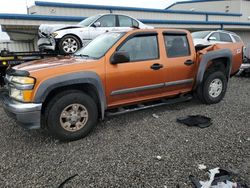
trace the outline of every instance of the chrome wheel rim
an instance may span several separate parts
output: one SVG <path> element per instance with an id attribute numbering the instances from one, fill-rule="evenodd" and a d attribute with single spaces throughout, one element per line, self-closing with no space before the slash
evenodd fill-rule
<path id="1" fill-rule="evenodd" d="M 68 130 L 66 131 L 74 132 L 79 130 L 83 128 L 86 124 L 88 120 L 89 116 L 88 112 L 85 106 L 78 104 L 74 103 L 76 104 L 67 105 L 69 106 L 65 107 L 60 116 L 60 123 L 63 129 Z"/>
<path id="2" fill-rule="evenodd" d="M 62 43 L 62 45 L 64 52 L 69 53 L 73 53 L 77 51 L 78 49 L 78 45 L 76 40 L 72 38 L 66 38 Z"/>
<path id="3" fill-rule="evenodd" d="M 222 92 L 223 86 L 222 80 L 217 78 L 213 80 L 212 81 L 209 86 L 209 93 L 210 97 L 215 98 L 219 96 Z"/>

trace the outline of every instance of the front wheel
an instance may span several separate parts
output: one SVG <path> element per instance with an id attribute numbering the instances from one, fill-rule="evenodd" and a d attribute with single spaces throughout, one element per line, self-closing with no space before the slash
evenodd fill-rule
<path id="1" fill-rule="evenodd" d="M 224 73 L 220 71 L 214 71 L 210 72 L 207 72 L 205 73 L 203 81 L 199 87 L 198 85 L 197 94 L 198 97 L 203 103 L 208 104 L 212 104 L 220 102 L 224 97 L 227 89 L 227 79 L 225 73 Z"/>
<path id="2" fill-rule="evenodd" d="M 60 53 L 63 54 L 72 54 L 76 52 L 77 50 L 81 48 L 81 43 L 78 38 L 72 35 L 67 35 L 63 37 L 60 41 L 58 45 Z"/>
<path id="3" fill-rule="evenodd" d="M 94 127 L 97 123 L 98 115 L 98 111 L 96 103 L 91 97 L 80 91 L 75 91 L 66 91 L 61 93 L 53 98 L 49 103 L 46 109 L 45 114 L 45 118 L 47 123 L 47 127 L 51 135 L 61 140 L 70 141 L 79 139 L 85 137 Z"/>

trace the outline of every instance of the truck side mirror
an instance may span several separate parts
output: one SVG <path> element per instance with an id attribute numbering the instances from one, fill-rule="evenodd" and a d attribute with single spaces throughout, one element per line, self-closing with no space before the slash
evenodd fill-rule
<path id="1" fill-rule="evenodd" d="M 101 25 L 101 23 L 97 21 L 98 22 L 96 22 L 92 25 L 95 27 L 100 27 Z"/>
<path id="2" fill-rule="evenodd" d="M 129 53 L 125 51 L 116 51 L 111 57 L 111 61 L 110 59 L 111 64 L 116 65 L 114 64 L 129 62 L 130 60 Z"/>
<path id="3" fill-rule="evenodd" d="M 216 41 L 216 37 L 211 36 L 211 37 L 208 38 L 209 41 Z"/>

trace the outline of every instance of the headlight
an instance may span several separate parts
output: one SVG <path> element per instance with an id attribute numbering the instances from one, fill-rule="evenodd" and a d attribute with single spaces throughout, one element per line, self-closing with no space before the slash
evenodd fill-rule
<path id="1" fill-rule="evenodd" d="M 34 84 L 35 83 L 35 79 L 31 77 L 27 77 L 17 76 L 13 76 L 11 81 L 18 84 Z"/>
<path id="2" fill-rule="evenodd" d="M 59 34 L 55 32 L 54 32 L 50 35 L 54 38 Z"/>
<path id="3" fill-rule="evenodd" d="M 19 101 L 28 102 L 30 102 L 32 97 L 32 90 L 34 86 L 35 82 L 35 79 L 31 77 L 15 76 L 13 76 L 9 78 L 10 80 L 9 79 L 10 85 L 9 83 L 10 97 L 11 97 Z"/>
<path id="4" fill-rule="evenodd" d="M 21 90 L 14 88 L 10 88 L 10 97 L 11 97 L 19 101 L 28 102 L 32 101 L 31 100 L 32 92 L 32 90 Z"/>

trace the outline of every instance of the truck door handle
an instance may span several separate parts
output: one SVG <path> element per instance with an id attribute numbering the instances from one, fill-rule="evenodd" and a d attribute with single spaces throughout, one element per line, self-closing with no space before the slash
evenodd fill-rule
<path id="1" fill-rule="evenodd" d="M 189 66 L 195 63 L 191 60 L 188 60 L 183 63 L 188 66 Z"/>
<path id="2" fill-rule="evenodd" d="M 163 66 L 162 64 L 155 63 L 157 64 L 153 64 L 150 68 L 154 70 L 158 70 L 164 67 Z"/>

